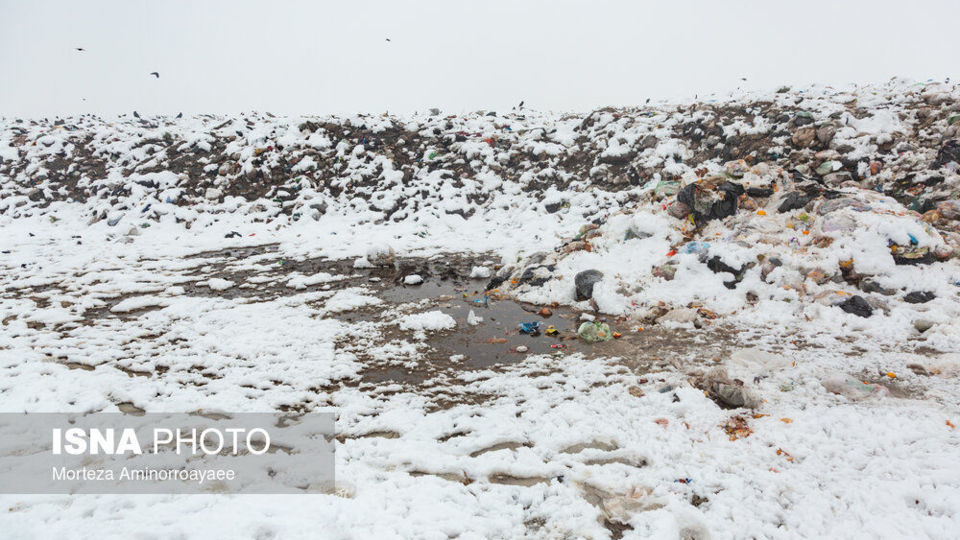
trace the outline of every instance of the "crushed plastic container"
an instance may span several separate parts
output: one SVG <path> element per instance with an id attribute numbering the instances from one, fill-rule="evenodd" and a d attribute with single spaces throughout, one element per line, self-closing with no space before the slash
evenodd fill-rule
<path id="1" fill-rule="evenodd" d="M 519 333 L 537 336 L 540 332 L 541 323 L 536 321 L 532 322 L 522 322 L 518 324 Z"/>
<path id="2" fill-rule="evenodd" d="M 684 245 L 681 252 L 687 254 L 701 254 L 705 253 L 710 250 L 710 245 L 708 242 L 698 241 L 691 241 Z"/>
<path id="3" fill-rule="evenodd" d="M 580 338 L 588 343 L 592 343 L 600 341 L 608 341 L 613 338 L 609 325 L 603 322 L 584 322 L 579 328 L 577 333 Z"/>
<path id="4" fill-rule="evenodd" d="M 825 389 L 833 393 L 841 395 L 853 400 L 857 400 L 872 397 L 883 397 L 889 395 L 889 390 L 882 385 L 866 383 L 854 377 L 845 374 L 837 373 L 825 377 L 821 382 Z"/>

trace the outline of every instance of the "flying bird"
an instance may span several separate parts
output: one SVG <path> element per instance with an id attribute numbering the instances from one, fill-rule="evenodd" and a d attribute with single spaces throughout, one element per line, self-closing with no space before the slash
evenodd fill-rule
<path id="1" fill-rule="evenodd" d="M 157 72 L 151 72 L 150 75 L 155 76 L 153 77 L 159 78 L 159 73 Z"/>
<path id="2" fill-rule="evenodd" d="M 391 42 L 391 39 L 390 38 L 386 38 L 387 43 L 388 42 Z"/>
<path id="3" fill-rule="evenodd" d="M 181 112 L 175 117 L 178 119 L 182 118 L 182 112 Z"/>
<path id="4" fill-rule="evenodd" d="M 85 51 L 85 49 L 80 47 L 76 47 L 78 48 L 75 48 L 75 50 L 81 52 Z"/>
<path id="5" fill-rule="evenodd" d="M 140 117 L 140 116 L 137 111 L 134 111 L 133 114 L 134 117 L 139 119 Z"/>

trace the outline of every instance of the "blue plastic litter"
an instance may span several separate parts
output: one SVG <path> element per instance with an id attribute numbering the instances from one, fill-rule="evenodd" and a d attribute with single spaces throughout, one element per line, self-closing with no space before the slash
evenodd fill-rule
<path id="1" fill-rule="evenodd" d="M 695 254 L 706 253 L 709 249 L 711 245 L 707 242 L 697 241 L 693 241 L 688 243 L 684 245 L 682 249 L 682 253 L 689 254 Z"/>
<path id="2" fill-rule="evenodd" d="M 520 333 L 532 335 L 537 335 L 540 331 L 541 323 L 535 321 L 533 322 L 522 322 L 518 324 L 518 328 Z"/>

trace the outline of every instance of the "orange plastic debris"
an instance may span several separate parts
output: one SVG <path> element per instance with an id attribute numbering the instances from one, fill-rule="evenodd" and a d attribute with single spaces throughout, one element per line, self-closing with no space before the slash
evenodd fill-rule
<path id="1" fill-rule="evenodd" d="M 780 420 L 785 423 L 788 424 L 792 423 L 793 421 L 793 419 L 789 418 L 781 418 Z"/>
<path id="2" fill-rule="evenodd" d="M 956 427 L 955 425 L 948 420 L 946 420 L 946 425 L 950 427 L 952 429 Z"/>
<path id="3" fill-rule="evenodd" d="M 783 450 L 779 447 L 776 452 L 777 455 L 782 455 L 786 457 L 786 458 L 789 462 L 793 462 L 794 458 L 787 452 Z"/>
<path id="4" fill-rule="evenodd" d="M 764 216 L 766 215 L 766 213 L 765 211 L 761 209 L 762 210 L 758 210 L 757 215 Z"/>

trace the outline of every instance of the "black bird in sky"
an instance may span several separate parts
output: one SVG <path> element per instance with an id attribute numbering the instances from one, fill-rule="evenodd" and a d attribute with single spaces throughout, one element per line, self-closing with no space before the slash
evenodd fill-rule
<path id="1" fill-rule="evenodd" d="M 178 119 L 182 118 L 182 112 L 181 112 L 175 117 Z"/>
<path id="2" fill-rule="evenodd" d="M 140 116 L 137 111 L 134 111 L 133 114 L 134 117 L 139 119 L 140 117 Z"/>
<path id="3" fill-rule="evenodd" d="M 85 49 L 80 47 L 76 47 L 78 48 L 75 48 L 75 50 L 81 52 L 85 51 Z"/>
<path id="4" fill-rule="evenodd" d="M 386 38 L 387 43 L 388 42 L 391 42 L 391 39 L 390 38 Z"/>
<path id="5" fill-rule="evenodd" d="M 153 77 L 159 78 L 159 73 L 157 72 L 151 72 L 150 75 L 155 76 Z"/>
<path id="6" fill-rule="evenodd" d="M 523 100 L 519 103 L 518 108 L 522 109 L 524 105 L 524 100 Z"/>

